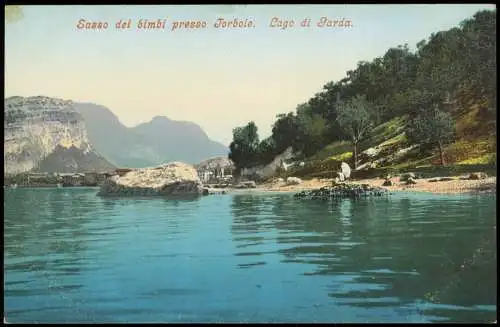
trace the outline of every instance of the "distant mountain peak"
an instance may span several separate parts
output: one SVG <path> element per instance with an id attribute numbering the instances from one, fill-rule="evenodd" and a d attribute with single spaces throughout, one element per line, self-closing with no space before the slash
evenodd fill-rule
<path id="1" fill-rule="evenodd" d="M 195 164 L 207 158 L 221 156 L 227 156 L 228 150 L 227 146 L 211 140 L 200 126 L 194 122 L 174 120 L 162 115 L 156 115 L 148 121 L 129 128 L 123 125 L 116 116 L 107 108 L 101 105 L 86 103 L 76 103 L 75 107 L 85 120 L 91 143 L 102 155 L 117 166 L 136 167 L 145 167 L 158 165 L 164 162 L 177 161 L 191 164 Z"/>
<path id="2" fill-rule="evenodd" d="M 152 121 L 171 121 L 168 117 L 164 116 L 162 116 L 156 115 L 158 116 L 154 116 L 151 120 Z"/>
<path id="3" fill-rule="evenodd" d="M 197 124 L 193 122 L 187 121 L 177 120 L 171 119 L 165 116 L 156 115 L 148 122 L 141 124 L 137 125 L 136 127 L 141 125 L 150 123 L 155 124 L 177 124 L 185 126 L 188 125 L 195 127 L 197 127 L 201 130 L 203 129 Z"/>

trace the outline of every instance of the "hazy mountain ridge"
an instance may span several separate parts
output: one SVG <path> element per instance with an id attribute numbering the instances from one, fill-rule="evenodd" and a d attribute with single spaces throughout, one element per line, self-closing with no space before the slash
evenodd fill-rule
<path id="1" fill-rule="evenodd" d="M 207 158 L 217 156 L 227 156 L 228 147 L 210 139 L 200 126 L 191 122 L 177 121 L 161 116 L 156 116 L 150 121 L 130 128 L 123 125 L 116 116 L 107 107 L 91 103 L 76 103 L 75 108 L 84 117 L 89 134 L 90 141 L 97 150 L 115 165 L 126 167 L 141 167 L 152 166 L 171 161 L 178 161 L 195 164 Z"/>
<path id="2" fill-rule="evenodd" d="M 79 148 L 72 146 L 67 148 L 57 145 L 55 149 L 42 161 L 38 167 L 37 171 L 53 173 L 55 172 L 64 173 L 94 171 L 105 171 L 114 168 L 106 159 L 94 151 L 85 153 Z"/>

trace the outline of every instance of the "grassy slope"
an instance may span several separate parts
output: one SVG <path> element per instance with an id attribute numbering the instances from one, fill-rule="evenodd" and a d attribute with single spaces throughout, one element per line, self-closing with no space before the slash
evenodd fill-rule
<path id="1" fill-rule="evenodd" d="M 471 105 L 467 110 L 455 113 L 457 140 L 445 147 L 445 157 L 448 165 L 444 167 L 440 166 L 439 151 L 424 152 L 414 148 L 398 158 L 379 165 L 374 169 L 367 169 L 354 173 L 354 177 L 365 178 L 379 176 L 389 171 L 395 173 L 409 171 L 419 173 L 425 177 L 454 175 L 475 171 L 483 171 L 496 177 L 496 120 L 492 118 L 484 118 L 478 105 Z M 285 172 L 284 177 L 292 175 L 305 178 L 318 177 L 331 177 L 334 171 L 338 169 L 341 161 L 351 163 L 352 153 L 352 145 L 348 142 L 333 142 L 306 161 L 306 167 Z M 364 151 L 369 148 L 381 148 L 380 153 L 373 159 L 378 159 L 394 155 L 399 150 L 412 146 L 406 138 L 404 131 L 407 121 L 407 117 L 398 117 L 392 120 L 377 126 L 372 130 L 371 138 L 360 143 L 360 152 Z M 366 161 L 366 156 L 360 155 L 361 165 Z"/>

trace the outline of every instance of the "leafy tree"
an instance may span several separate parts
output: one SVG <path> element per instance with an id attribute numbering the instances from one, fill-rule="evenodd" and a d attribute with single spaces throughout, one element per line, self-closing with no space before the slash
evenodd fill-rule
<path id="1" fill-rule="evenodd" d="M 278 115 L 277 118 L 278 118 L 274 124 L 272 131 L 272 138 L 274 142 L 277 153 L 281 153 L 289 147 L 293 145 L 298 135 L 298 128 L 297 119 L 293 112 L 289 112 L 291 113 Z"/>
<path id="2" fill-rule="evenodd" d="M 230 151 L 228 158 L 234 162 L 236 169 L 236 175 L 240 172 L 242 168 L 250 166 L 256 162 L 259 144 L 258 128 L 252 120 L 245 127 L 238 127 L 233 130 L 233 140 L 230 144 Z"/>
<path id="3" fill-rule="evenodd" d="M 305 157 L 311 156 L 327 144 L 349 137 L 357 145 L 359 140 L 368 136 L 369 126 L 378 125 L 399 116 L 407 116 L 411 119 L 422 120 L 433 112 L 428 110 L 438 104 L 438 109 L 453 115 L 469 110 L 473 106 L 479 109 L 475 119 L 481 120 L 485 127 L 480 133 L 493 134 L 496 121 L 496 10 L 478 11 L 473 17 L 462 22 L 459 27 L 431 34 L 429 38 L 418 42 L 416 51 L 410 51 L 407 44 L 390 48 L 382 55 L 370 61 L 361 61 L 340 80 L 328 82 L 304 104 L 298 105 L 296 112 L 278 115 L 274 125 L 271 139 L 259 144 L 257 160 L 265 164 L 274 156 L 290 146 Z M 357 165 L 357 147 L 354 148 L 355 166 Z M 364 94 L 364 100 L 360 100 L 359 94 Z M 339 98 L 349 100 L 339 102 Z"/>
<path id="4" fill-rule="evenodd" d="M 257 154 L 259 163 L 263 164 L 267 164 L 271 162 L 275 157 L 278 153 L 276 150 L 276 146 L 274 140 L 272 136 L 265 139 L 260 142 L 257 150 Z"/>
<path id="5" fill-rule="evenodd" d="M 467 86 L 474 94 L 478 94 L 486 101 L 488 110 L 496 115 L 496 95 L 497 91 L 496 62 L 496 11 L 490 11 L 484 10 L 476 13 L 472 19 L 465 20 L 461 24 L 463 35 L 464 50 L 462 63 L 464 71 L 464 80 Z"/>
<path id="6" fill-rule="evenodd" d="M 350 138 L 353 144 L 353 165 L 355 170 L 357 168 L 358 158 L 357 160 L 358 152 L 358 143 L 365 138 L 369 132 L 372 126 L 372 114 L 371 110 L 372 105 L 367 101 L 365 96 L 358 95 L 348 101 L 340 102 L 338 106 L 338 121 L 341 127 Z"/>
<path id="7" fill-rule="evenodd" d="M 320 115 L 313 113 L 311 106 L 307 104 L 302 104 L 297 107 L 297 136 L 293 145 L 293 149 L 297 152 L 302 153 L 304 157 L 311 156 L 325 146 L 325 138 L 328 133 L 328 121 Z"/>
<path id="8" fill-rule="evenodd" d="M 452 141 L 455 131 L 455 123 L 450 114 L 439 109 L 438 105 L 434 105 L 433 109 L 420 113 L 412 122 L 408 127 L 407 134 L 408 138 L 414 142 L 419 144 L 437 146 L 440 154 L 441 164 L 445 166 L 444 149 L 444 145 Z"/>

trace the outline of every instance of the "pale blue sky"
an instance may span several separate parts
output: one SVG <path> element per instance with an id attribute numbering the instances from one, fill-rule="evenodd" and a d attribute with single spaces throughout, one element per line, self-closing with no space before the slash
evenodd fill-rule
<path id="1" fill-rule="evenodd" d="M 226 144 L 230 142 L 233 128 L 254 119 L 262 137 L 269 135 L 276 114 L 294 110 L 297 104 L 304 102 L 320 90 L 326 82 L 343 78 L 347 70 L 354 69 L 358 61 L 369 60 L 383 55 L 388 48 L 407 43 L 413 49 L 418 41 L 428 37 L 431 33 L 452 28 L 481 9 L 495 9 L 494 5 L 271 5 L 211 6 L 23 6 L 24 18 L 19 22 L 6 25 L 5 96 L 43 95 L 101 104 L 111 109 L 125 125 L 132 126 L 149 120 L 156 115 L 166 116 L 172 119 L 193 121 L 201 125 L 210 137 Z M 308 16 L 314 25 L 323 15 L 332 19 L 351 19 L 353 28 L 298 28 L 283 30 L 270 28 L 269 23 L 274 16 L 299 22 Z M 175 20 L 207 20 L 209 28 L 194 30 L 137 30 L 134 25 L 141 18 L 151 19 L 166 18 L 168 27 Z M 256 28 L 233 30 L 219 30 L 212 27 L 218 17 L 229 19 L 236 17 L 254 19 Z M 76 24 L 81 19 L 108 21 L 110 27 L 105 31 L 77 31 Z M 133 19 L 133 26 L 130 30 L 116 30 L 114 26 L 118 19 Z"/>

